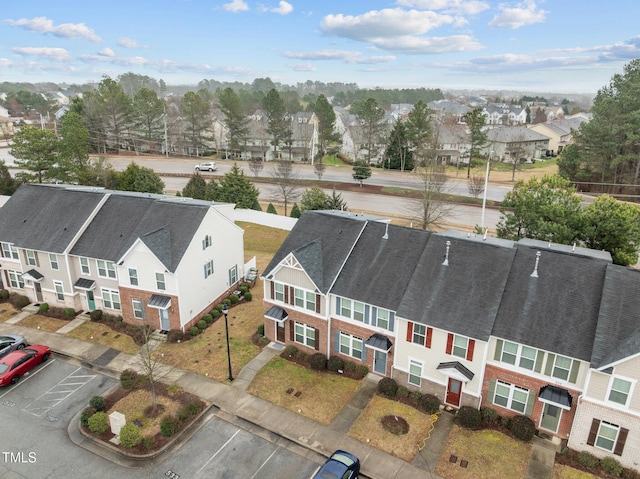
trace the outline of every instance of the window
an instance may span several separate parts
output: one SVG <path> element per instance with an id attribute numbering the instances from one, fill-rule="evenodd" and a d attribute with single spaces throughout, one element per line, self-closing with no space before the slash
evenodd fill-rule
<path id="1" fill-rule="evenodd" d="M 421 381 L 422 369 L 423 365 L 422 363 L 414 360 L 409 360 L 409 371 L 408 380 L 409 384 L 416 386 L 421 386 Z"/>
<path id="2" fill-rule="evenodd" d="M 507 341 L 499 341 L 497 348 L 497 353 L 500 355 L 495 358 L 504 363 L 515 365 L 528 370 L 534 370 L 536 360 L 538 351 L 534 348 Z"/>
<path id="3" fill-rule="evenodd" d="M 17 250 L 14 245 L 7 243 L 2 243 L 2 247 L 3 257 L 8 258 L 17 259 L 15 260 L 19 259 L 19 255 Z"/>
<path id="4" fill-rule="evenodd" d="M 516 365 L 518 350 L 518 344 L 506 341 L 505 341 L 503 345 L 501 360 L 501 362 L 507 363 L 512 365 Z"/>
<path id="5" fill-rule="evenodd" d="M 156 285 L 157 289 L 163 291 L 166 289 L 165 277 L 164 273 L 155 273 Z"/>
<path id="6" fill-rule="evenodd" d="M 556 355 L 551 375 L 556 378 L 564 380 L 568 380 L 572 364 L 572 359 L 562 356 Z"/>
<path id="7" fill-rule="evenodd" d="M 118 291 L 107 289 L 102 289 L 102 295 L 105 308 L 117 310 L 121 309 L 119 293 Z"/>
<path id="8" fill-rule="evenodd" d="M 345 317 L 350 318 L 351 318 L 351 300 L 343 298 L 341 301 L 341 309 L 340 314 Z"/>
<path id="9" fill-rule="evenodd" d="M 284 285 L 280 283 L 275 283 L 274 286 L 274 299 L 278 301 L 284 302 Z"/>
<path id="10" fill-rule="evenodd" d="M 525 346 L 521 346 L 521 352 L 520 357 L 519 366 L 525 369 L 531 370 L 533 371 L 535 367 L 535 363 L 538 352 L 535 348 Z"/>
<path id="11" fill-rule="evenodd" d="M 204 277 L 205 279 L 212 275 L 214 271 L 214 267 L 213 260 L 209 260 L 208 262 L 204 264 Z"/>
<path id="12" fill-rule="evenodd" d="M 315 329 L 308 326 L 304 324 L 295 322 L 295 342 L 314 348 L 316 340 L 315 335 Z"/>
<path id="13" fill-rule="evenodd" d="M 363 340 L 358 338 L 341 332 L 340 335 L 340 352 L 343 354 L 362 360 L 363 354 Z"/>
<path id="14" fill-rule="evenodd" d="M 57 255 L 55 254 L 50 253 L 49 256 L 50 266 L 52 270 L 57 270 L 59 269 L 59 265 Z"/>
<path id="15" fill-rule="evenodd" d="M 9 279 L 10 285 L 14 288 L 24 288 L 24 280 L 22 274 L 18 272 L 9 270 L 7 272 Z"/>
<path id="16" fill-rule="evenodd" d="M 56 298 L 61 301 L 65 300 L 64 299 L 64 294 L 63 285 L 62 283 L 58 281 L 54 281 L 54 289 L 56 293 Z"/>
<path id="17" fill-rule="evenodd" d="M 498 380 L 496 383 L 494 396 L 492 400 L 492 403 L 524 414 L 526 410 L 529 394 L 529 390 Z"/>
<path id="18" fill-rule="evenodd" d="M 305 295 L 303 290 L 296 288 L 294 292 L 294 300 L 295 306 L 302 308 L 304 308 L 305 304 Z"/>
<path id="19" fill-rule="evenodd" d="M 306 294 L 306 309 L 315 312 L 316 304 L 316 294 L 312 292 L 307 291 Z"/>
<path id="20" fill-rule="evenodd" d="M 88 258 L 84 257 L 80 257 L 79 260 L 80 260 L 81 270 L 82 274 L 87 275 L 91 275 L 90 271 L 89 262 Z"/>
<path id="21" fill-rule="evenodd" d="M 27 264 L 33 266 L 38 266 L 37 255 L 35 251 L 31 250 L 25 250 L 26 256 Z"/>
<path id="22" fill-rule="evenodd" d="M 100 277 L 111 278 L 116 279 L 116 274 L 115 265 L 112 261 L 97 260 L 98 274 Z"/>
<path id="23" fill-rule="evenodd" d="M 364 313 L 365 307 L 364 303 L 359 302 L 354 300 L 353 305 L 353 319 L 360 322 L 364 322 Z"/>
<path id="24" fill-rule="evenodd" d="M 412 337 L 411 341 L 417 344 L 424 345 L 426 342 L 426 325 L 414 323 L 413 326 Z"/>
<path id="25" fill-rule="evenodd" d="M 608 396 L 608 400 L 625 406 L 627 405 L 629 399 L 632 386 L 632 382 L 622 379 L 618 377 L 613 377 L 611 382 L 609 391 Z"/>
<path id="26" fill-rule="evenodd" d="M 234 265 L 233 267 L 229 269 L 229 285 L 231 285 L 235 284 L 238 280 L 237 265 Z"/>
<path id="27" fill-rule="evenodd" d="M 390 330 L 389 325 L 389 311 L 385 309 L 378 308 L 377 311 L 377 321 L 376 323 L 378 327 Z"/>
<path id="28" fill-rule="evenodd" d="M 132 305 L 133 309 L 134 317 L 138 319 L 144 320 L 146 319 L 145 314 L 144 306 L 142 300 L 138 299 L 132 299 Z"/>
<path id="29" fill-rule="evenodd" d="M 475 341 L 466 337 L 449 333 L 447 340 L 446 353 L 455 356 L 471 361 L 473 360 L 473 354 L 475 345 Z"/>
<path id="30" fill-rule="evenodd" d="M 202 241 L 202 249 L 204 250 L 208 247 L 212 246 L 212 239 L 211 235 L 206 235 L 204 239 Z"/>
<path id="31" fill-rule="evenodd" d="M 596 437 L 595 446 L 606 450 L 612 452 L 616 444 L 617 439 L 620 428 L 616 425 L 609 423 L 605 421 L 601 421 Z"/>
<path id="32" fill-rule="evenodd" d="M 364 322 L 365 318 L 365 304 L 360 302 L 344 298 L 339 298 L 339 302 L 337 308 L 337 314 L 360 322 Z"/>

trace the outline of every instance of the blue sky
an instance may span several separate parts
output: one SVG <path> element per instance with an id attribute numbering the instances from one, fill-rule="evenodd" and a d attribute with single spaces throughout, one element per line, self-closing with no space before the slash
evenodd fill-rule
<path id="1" fill-rule="evenodd" d="M 0 81 L 85 83 L 100 81 L 104 74 L 114 78 L 129 71 L 163 80 L 168 84 L 194 84 L 203 79 L 249 82 L 264 77 L 287 84 L 311 81 L 356 83 L 363 88 L 392 88 L 491 89 L 567 93 L 595 93 L 633 58 L 640 58 L 640 0 L 534 0 L 512 1 L 472 0 L 164 0 L 145 1 L 5 0 L 0 11 Z"/>

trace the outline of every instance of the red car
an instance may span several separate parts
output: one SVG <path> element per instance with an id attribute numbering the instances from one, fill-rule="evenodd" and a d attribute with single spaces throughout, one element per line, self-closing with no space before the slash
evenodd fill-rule
<path id="1" fill-rule="evenodd" d="M 17 383 L 21 376 L 28 372 L 37 365 L 46 361 L 51 356 L 51 351 L 49 347 L 44 345 L 32 345 L 12 352 L 0 359 L 0 386 L 4 386 Z"/>

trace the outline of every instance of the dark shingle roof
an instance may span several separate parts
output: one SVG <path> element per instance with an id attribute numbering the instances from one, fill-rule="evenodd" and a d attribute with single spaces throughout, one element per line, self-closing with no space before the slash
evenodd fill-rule
<path id="1" fill-rule="evenodd" d="M 62 254 L 78 233 L 87 219 L 95 209 L 104 196 L 103 191 L 80 191 L 67 189 L 53 185 L 45 185 L 25 184 L 20 187 L 0 210 L 0 241 L 14 243 L 16 247 Z"/>
<path id="2" fill-rule="evenodd" d="M 638 306 L 638 296 L 640 289 L 640 271 L 633 269 L 615 265 L 609 265 L 606 272 L 597 328 L 591 358 L 592 367 L 599 369 L 607 366 L 621 359 L 640 353 L 640 310 Z"/>
<path id="3" fill-rule="evenodd" d="M 396 311 L 406 290 L 412 274 L 431 233 L 420 230 L 390 225 L 378 222 L 368 222 L 356 244 L 331 292 L 338 295 L 372 304 Z M 385 232 L 389 238 L 384 239 Z"/>
<path id="4" fill-rule="evenodd" d="M 541 249 L 517 243 L 515 256 L 506 284 L 493 332 L 495 336 L 534 347 L 586 361 L 590 360 L 606 268 L 609 262 L 605 259 L 587 257 L 550 249 Z M 541 252 L 537 270 L 538 278 L 530 277 L 536 265 L 537 251 Z"/>
<path id="5" fill-rule="evenodd" d="M 462 238 L 432 233 L 421 257 L 397 312 L 398 316 L 434 327 L 485 341 L 489 338 L 499 306 L 502 293 L 514 255 L 514 248 L 504 248 L 503 242 L 481 241 L 481 238 Z M 448 258 L 448 266 L 443 265 L 446 252 L 446 241 L 451 241 Z"/>

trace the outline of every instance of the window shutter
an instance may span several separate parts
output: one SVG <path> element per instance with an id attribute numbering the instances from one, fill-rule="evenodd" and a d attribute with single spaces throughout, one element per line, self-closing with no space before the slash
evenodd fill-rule
<path id="1" fill-rule="evenodd" d="M 290 327 L 290 339 L 291 341 L 295 341 L 295 330 L 294 321 L 290 321 L 289 323 Z"/>
<path id="2" fill-rule="evenodd" d="M 492 404 L 494 401 L 494 396 L 495 392 L 496 380 L 497 379 L 493 378 L 489 381 L 488 395 L 488 399 Z"/>
<path id="3" fill-rule="evenodd" d="M 448 333 L 446 349 L 446 354 L 451 354 L 453 345 L 454 335 L 450 333 Z"/>
<path id="4" fill-rule="evenodd" d="M 569 382 L 575 384 L 576 382 L 580 366 L 580 362 L 576 360 L 573 360 L 572 365 L 570 372 L 569 378 Z"/>
<path id="5" fill-rule="evenodd" d="M 468 343 L 468 347 L 467 351 L 466 358 L 468 361 L 472 361 L 473 360 L 473 356 L 475 345 L 475 340 L 471 339 L 469 339 Z"/>
<path id="6" fill-rule="evenodd" d="M 413 324 L 412 322 L 408 322 L 406 340 L 408 342 L 412 342 L 413 334 Z"/>
<path id="7" fill-rule="evenodd" d="M 336 309 L 335 313 L 336 315 L 340 315 L 341 303 L 341 299 L 340 297 L 336 297 Z"/>
<path id="8" fill-rule="evenodd" d="M 339 331 L 335 331 L 334 336 L 334 350 L 336 353 L 339 352 L 340 333 Z"/>
<path id="9" fill-rule="evenodd" d="M 524 414 L 526 417 L 530 417 L 532 413 L 536 398 L 536 394 L 535 391 L 531 390 L 529 392 L 526 409 Z"/>
<path id="10" fill-rule="evenodd" d="M 587 441 L 587 445 L 594 446 L 598 430 L 600 425 L 600 420 L 593 418 L 592 423 L 588 437 Z"/>
<path id="11" fill-rule="evenodd" d="M 317 328 L 315 328 L 315 333 L 314 348 L 315 350 L 319 350 L 319 329 Z"/>
<path id="12" fill-rule="evenodd" d="M 270 287 L 271 299 L 275 299 L 275 285 L 273 281 L 270 282 Z"/>
<path id="13" fill-rule="evenodd" d="M 367 349 L 368 349 L 364 343 L 364 341 L 363 340 L 362 357 L 362 362 L 365 362 L 366 364 L 367 356 Z"/>
<path id="14" fill-rule="evenodd" d="M 285 303 L 289 303 L 289 288 L 290 287 L 286 286 L 284 288 L 284 301 Z"/>
<path id="15" fill-rule="evenodd" d="M 204 277 L 206 280 L 207 276 L 207 265 L 206 264 L 204 265 L 203 266 Z"/>
<path id="16" fill-rule="evenodd" d="M 318 294 L 316 294 L 315 311 L 316 313 L 320 313 L 321 303 L 320 295 Z"/>
<path id="17" fill-rule="evenodd" d="M 395 313 L 390 311 L 389 314 L 389 331 L 393 332 L 394 331 L 394 327 Z"/>
<path id="18" fill-rule="evenodd" d="M 432 339 L 433 329 L 434 328 L 428 327 L 426 329 L 426 336 L 425 345 L 427 348 L 431 348 L 432 343 Z"/>
<path id="19" fill-rule="evenodd" d="M 365 324 L 369 324 L 370 322 L 370 307 L 369 305 L 365 305 L 364 322 Z"/>
<path id="20" fill-rule="evenodd" d="M 495 361 L 499 361 L 501 360 L 501 356 L 503 345 L 503 340 L 498 339 L 496 343 L 496 347 L 495 351 L 494 358 Z"/>
<path id="21" fill-rule="evenodd" d="M 548 376 L 551 376 L 554 362 L 555 360 L 555 355 L 553 354 L 548 354 L 547 357 L 545 369 L 545 373 L 544 374 Z"/>
<path id="22" fill-rule="evenodd" d="M 617 441 L 613 452 L 614 452 L 615 455 L 621 456 L 623 452 L 624 447 L 628 433 L 628 429 L 622 428 L 620 428 Z"/>
<path id="23" fill-rule="evenodd" d="M 377 327 L 377 307 L 372 307 L 371 318 L 371 325 L 375 327 L 376 325 Z"/>
<path id="24" fill-rule="evenodd" d="M 294 287 L 289 287 L 290 291 L 289 292 L 289 304 L 294 305 L 295 303 L 295 296 Z M 306 298 L 305 299 L 306 301 Z"/>
<path id="25" fill-rule="evenodd" d="M 542 369 L 542 363 L 544 358 L 544 354 L 543 352 L 538 350 L 537 353 L 534 367 L 534 371 L 538 373 L 540 373 Z"/>

